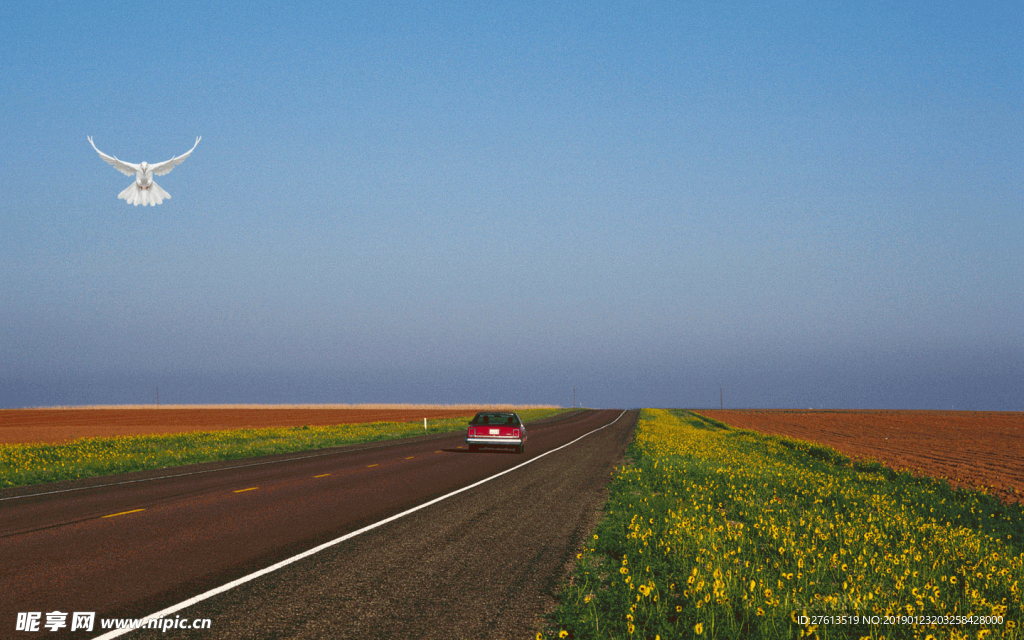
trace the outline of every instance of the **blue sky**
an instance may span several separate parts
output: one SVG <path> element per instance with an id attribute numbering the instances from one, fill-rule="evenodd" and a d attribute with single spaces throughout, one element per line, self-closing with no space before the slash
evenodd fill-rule
<path id="1" fill-rule="evenodd" d="M 7 3 L 0 11 L 0 139 L 6 152 L 0 167 L 0 407 L 135 402 L 165 402 L 461 402 L 572 403 L 572 386 L 587 406 L 718 406 L 761 407 L 1024 410 L 1024 8 L 1019 2 L 905 3 L 309 3 L 306 8 L 215 2 L 158 4 Z M 129 161 L 163 161 L 202 141 L 187 162 L 156 181 L 173 196 L 158 207 L 132 207 L 116 197 L 131 181 L 97 158 L 86 135 L 103 151 Z"/>

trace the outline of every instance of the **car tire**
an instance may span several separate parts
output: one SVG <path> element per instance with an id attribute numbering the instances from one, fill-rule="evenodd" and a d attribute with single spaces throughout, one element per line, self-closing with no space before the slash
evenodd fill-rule
<path id="1" fill-rule="evenodd" d="M 469 444 L 468 447 L 469 452 L 477 452 L 479 447 L 479 446 L 475 444 Z"/>
<path id="2" fill-rule="evenodd" d="M 525 443 L 516 447 L 518 448 L 516 448 L 518 454 L 523 454 L 525 451 Z"/>

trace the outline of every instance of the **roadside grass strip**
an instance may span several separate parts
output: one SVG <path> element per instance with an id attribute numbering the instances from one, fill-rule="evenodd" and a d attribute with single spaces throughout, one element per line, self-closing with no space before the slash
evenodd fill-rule
<path id="1" fill-rule="evenodd" d="M 626 466 L 616 470 L 603 516 L 595 534 L 587 540 L 542 637 L 671 639 L 678 638 L 1022 638 L 1024 573 L 1024 506 L 1002 502 L 978 491 L 952 489 L 946 482 L 888 469 L 876 462 L 853 460 L 826 446 L 736 429 L 685 411 L 643 410 Z"/>
<path id="2" fill-rule="evenodd" d="M 431 420 L 425 432 L 422 420 L 407 422 L 381 422 L 327 426 L 305 426 L 214 431 L 198 431 L 172 434 L 85 438 L 62 444 L 0 444 L 0 488 L 29 485 L 218 461 L 224 461 L 327 448 L 353 444 L 464 430 L 471 412 L 468 416 Z M 524 421 L 536 420 L 570 410 L 545 408 L 516 410 Z"/>

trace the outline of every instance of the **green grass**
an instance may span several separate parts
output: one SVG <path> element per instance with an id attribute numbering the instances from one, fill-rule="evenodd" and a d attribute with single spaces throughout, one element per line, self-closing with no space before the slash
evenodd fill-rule
<path id="1" fill-rule="evenodd" d="M 65 444 L 0 444 L 0 488 L 36 484 L 216 461 L 232 460 L 413 436 L 463 430 L 473 412 L 467 412 L 467 416 L 428 420 L 428 431 L 424 431 L 422 421 L 406 422 L 382 422 L 328 426 L 307 426 L 219 431 L 198 431 L 174 434 L 113 437 L 81 438 Z M 523 421 L 531 421 L 570 410 L 569 409 L 517 409 Z"/>
<path id="2" fill-rule="evenodd" d="M 550 622 L 547 637 L 594 638 L 963 638 L 992 637 L 1021 638 L 1020 625 L 1024 620 L 1024 506 L 1005 504 L 981 492 L 953 489 L 945 482 L 854 461 L 826 446 L 740 430 L 684 411 L 643 410 L 627 465 L 616 471 L 602 521 L 582 551 Z M 983 624 L 914 624 L 914 616 L 985 616 Z"/>

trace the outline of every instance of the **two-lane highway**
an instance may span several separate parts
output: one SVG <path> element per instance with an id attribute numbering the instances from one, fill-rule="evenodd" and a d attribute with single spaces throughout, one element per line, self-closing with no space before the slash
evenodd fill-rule
<path id="1" fill-rule="evenodd" d="M 622 454 L 636 418 L 618 411 L 589 411 L 530 426 L 526 455 L 495 451 L 470 454 L 463 443 L 464 433 L 304 454 L 266 464 L 235 463 L 224 468 L 192 468 L 186 476 L 168 469 L 165 476 L 136 482 L 50 491 L 44 486 L 25 496 L 25 490 L 0 492 L 0 586 L 3 590 L 0 635 L 13 635 L 17 612 L 95 611 L 97 618 L 143 617 L 266 568 L 293 556 L 540 456 L 545 457 L 484 486 L 448 501 L 464 503 L 494 493 L 486 512 L 508 510 L 508 501 L 500 491 L 545 468 L 588 474 L 599 466 L 606 483 L 607 471 Z M 549 488 L 535 484 L 518 499 L 540 504 L 551 499 Z M 610 422 L 603 438 L 595 434 L 548 456 L 544 454 Z M 575 458 L 574 449 L 595 451 L 577 471 L 564 462 Z M 223 625 L 217 630 L 190 633 L 209 637 L 239 637 Z M 428 522 L 444 510 L 438 504 L 416 513 Z M 619 433 L 606 451 L 593 446 Z M 518 549 L 516 540 L 502 540 L 498 544 Z M 561 500 L 577 500 L 569 486 Z M 231 612 L 218 609 L 215 625 Z M 344 626 L 334 628 L 333 635 L 345 635 Z M 479 545 L 456 551 L 466 555 Z M 562 540 L 553 543 L 560 548 L 572 541 Z M 260 637 L 261 630 L 253 628 L 250 637 Z M 391 632 L 398 633 L 409 625 L 398 625 Z M 501 518 L 517 520 L 515 512 Z M 359 547 L 348 542 L 340 547 Z"/>

